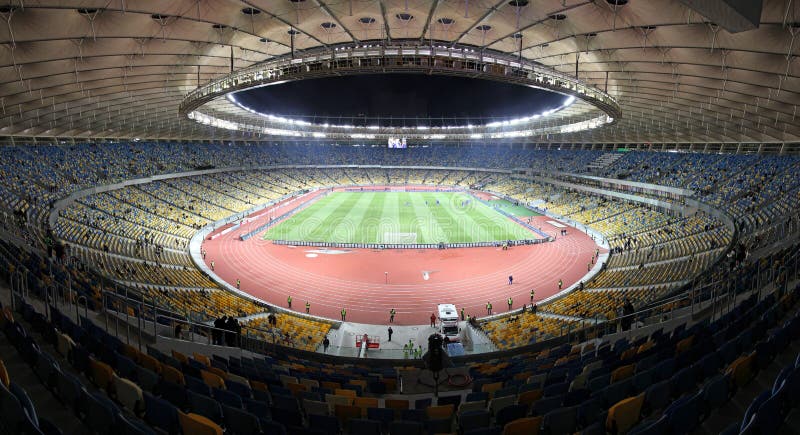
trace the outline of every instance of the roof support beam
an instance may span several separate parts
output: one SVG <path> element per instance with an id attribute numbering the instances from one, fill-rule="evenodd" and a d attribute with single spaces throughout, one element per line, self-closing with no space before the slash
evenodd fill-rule
<path id="1" fill-rule="evenodd" d="M 348 28 L 344 26 L 340 20 L 335 15 L 326 4 L 323 0 L 314 0 L 320 7 L 338 26 L 344 30 L 347 34 L 354 42 L 358 43 L 359 41 L 351 32 Z"/>
<path id="2" fill-rule="evenodd" d="M 502 40 L 512 36 L 517 33 L 521 33 L 537 25 L 550 20 L 549 14 L 547 17 L 530 23 L 520 28 L 489 42 L 481 48 L 487 48 Z M 564 13 L 567 11 L 581 7 L 588 4 L 592 4 L 594 1 L 586 1 L 581 3 L 577 3 L 563 8 L 553 12 L 550 15 Z M 523 47 L 521 51 L 536 47 L 532 46 Z M 567 37 L 572 37 L 575 35 L 570 35 Z"/>
<path id="3" fill-rule="evenodd" d="M 260 8 L 252 2 L 247 0 L 242 0 L 243 4 L 244 4 L 252 8 L 260 10 L 271 18 L 276 20 L 291 28 L 295 28 L 298 27 L 283 18 L 272 13 L 266 10 Z M 319 44 L 323 46 L 327 47 L 327 44 L 310 33 L 302 32 Z"/>
<path id="4" fill-rule="evenodd" d="M 434 14 L 437 7 L 438 7 L 439 1 L 440 0 L 433 0 L 432 4 L 427 17 L 426 22 L 422 31 L 420 38 L 420 40 L 424 40 L 425 39 L 425 35 L 427 32 L 429 28 Z"/>
<path id="5" fill-rule="evenodd" d="M 489 10 L 481 16 L 469 27 L 464 30 L 453 42 L 455 44 L 457 43 L 465 36 L 476 26 L 495 13 L 507 0 L 501 0 L 493 6 L 489 8 Z"/>
<path id="6" fill-rule="evenodd" d="M 391 43 L 391 36 L 390 29 L 387 17 L 386 8 L 383 1 L 379 0 L 379 4 L 383 21 L 384 22 L 385 36 L 387 41 Z"/>

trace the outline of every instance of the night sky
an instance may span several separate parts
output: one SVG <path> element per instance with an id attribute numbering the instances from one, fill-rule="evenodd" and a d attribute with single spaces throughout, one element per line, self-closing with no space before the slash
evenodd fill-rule
<path id="1" fill-rule="evenodd" d="M 404 122 L 396 119 L 381 121 L 380 125 L 417 125 L 415 118 L 466 118 L 457 121 L 451 120 L 443 123 L 449 125 L 481 124 L 489 121 L 478 118 L 501 118 L 506 119 L 530 115 L 560 106 L 568 97 L 559 94 L 527 87 L 485 80 L 457 77 L 433 76 L 417 74 L 383 74 L 335 77 L 297 81 L 243 91 L 236 94 L 236 99 L 242 104 L 262 113 L 289 116 L 317 116 L 316 123 L 346 124 L 363 125 L 364 122 L 339 121 L 339 116 L 411 118 Z M 436 120 L 430 125 L 441 125 L 442 121 Z M 365 123 L 370 125 L 379 123 L 373 120 Z"/>

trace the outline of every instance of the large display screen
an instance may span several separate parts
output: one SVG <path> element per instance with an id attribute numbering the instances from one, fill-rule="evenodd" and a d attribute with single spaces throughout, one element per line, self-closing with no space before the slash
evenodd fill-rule
<path id="1" fill-rule="evenodd" d="M 388 148 L 406 148 L 407 146 L 405 137 L 401 138 L 390 138 L 392 137 L 388 138 Z"/>

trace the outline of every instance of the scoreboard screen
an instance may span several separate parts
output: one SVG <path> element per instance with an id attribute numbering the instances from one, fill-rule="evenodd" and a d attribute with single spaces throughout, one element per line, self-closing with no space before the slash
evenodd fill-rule
<path id="1" fill-rule="evenodd" d="M 405 137 L 401 138 L 390 138 L 392 137 L 388 138 L 388 148 L 407 148 L 406 138 Z"/>

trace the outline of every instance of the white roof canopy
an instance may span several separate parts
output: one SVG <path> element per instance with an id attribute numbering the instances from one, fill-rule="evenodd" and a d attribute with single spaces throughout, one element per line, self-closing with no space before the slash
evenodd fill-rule
<path id="1" fill-rule="evenodd" d="M 0 25 L 0 99 L 0 135 L 196 139 L 250 139 L 243 133 L 196 124 L 178 115 L 178 105 L 186 94 L 200 85 L 230 72 L 231 51 L 235 70 L 290 52 L 330 44 L 396 39 L 437 40 L 514 53 L 572 75 L 578 67 L 578 77 L 617 98 L 624 115 L 616 125 L 580 133 L 568 133 L 549 137 L 555 142 L 798 142 L 800 123 L 796 113 L 800 98 L 800 70 L 795 53 L 800 45 L 800 1 L 764 0 L 759 28 L 732 34 L 676 0 L 172 0 L 88 0 L 62 1 L 6 0 L 0 11 L 6 25 Z"/>

